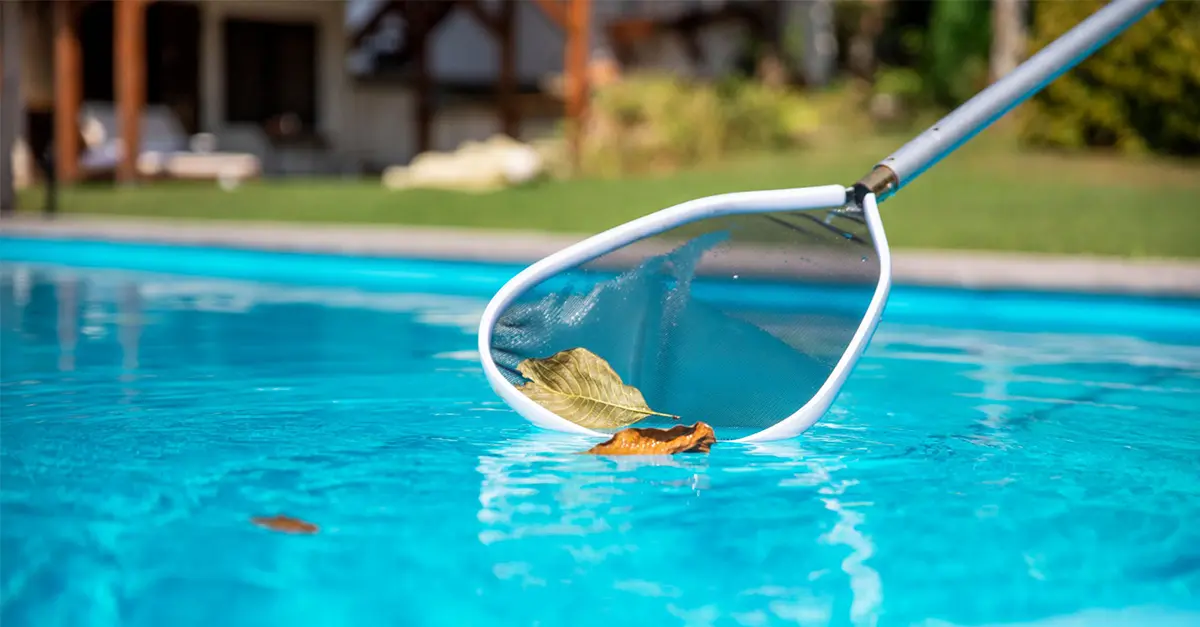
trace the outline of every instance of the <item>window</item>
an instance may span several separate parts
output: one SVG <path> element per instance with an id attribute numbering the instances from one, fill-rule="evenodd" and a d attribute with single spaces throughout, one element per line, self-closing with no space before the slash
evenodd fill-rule
<path id="1" fill-rule="evenodd" d="M 283 115 L 293 114 L 301 125 L 300 132 L 311 132 L 317 124 L 317 84 L 316 75 L 317 53 L 317 26 L 311 23 L 276 23 L 229 18 L 224 24 L 225 74 L 226 78 L 225 101 L 226 120 L 230 122 L 248 122 L 266 125 Z"/>

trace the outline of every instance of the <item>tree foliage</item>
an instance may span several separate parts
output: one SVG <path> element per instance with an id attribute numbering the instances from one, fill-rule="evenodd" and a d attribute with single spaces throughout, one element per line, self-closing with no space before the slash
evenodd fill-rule
<path id="1" fill-rule="evenodd" d="M 692 80 L 664 73 L 632 73 L 621 80 L 597 89 L 593 97 L 583 149 L 581 165 L 585 173 L 604 176 L 667 171 L 717 160 L 731 154 L 779 149 L 805 144 L 817 127 L 817 111 L 805 96 L 791 89 L 770 87 L 752 79 L 731 77 L 719 82 Z"/>
<path id="2" fill-rule="evenodd" d="M 934 0 L 925 48 L 924 69 L 928 94 L 935 104 L 953 107 L 965 101 L 986 86 L 990 35 L 990 2 L 951 0 Z"/>
<path id="3" fill-rule="evenodd" d="M 1193 0 L 1168 0 L 1072 70 L 1057 79 L 1031 100 L 1021 116 L 1021 136 L 1028 144 L 1065 149 L 1110 148 L 1125 152 L 1149 152 L 1185 156 L 1200 156 L 1200 3 Z M 1029 54 L 1034 53 L 1106 4 L 1101 0 L 1039 0 L 1034 6 L 1033 34 Z"/>

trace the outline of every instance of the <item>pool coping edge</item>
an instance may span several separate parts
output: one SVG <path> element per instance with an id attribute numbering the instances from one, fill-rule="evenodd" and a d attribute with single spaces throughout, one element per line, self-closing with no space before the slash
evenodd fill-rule
<path id="1" fill-rule="evenodd" d="M 50 218 L 19 216 L 0 220 L 0 236 L 13 237 L 196 246 L 262 251 L 513 264 L 527 264 L 584 239 L 586 235 L 439 227 L 329 224 L 297 224 L 272 222 L 101 217 L 69 215 Z M 1151 296 L 1200 296 L 1200 261 L 998 252 L 905 249 L 893 252 L 893 281 L 898 284 L 971 289 L 1004 289 Z"/>

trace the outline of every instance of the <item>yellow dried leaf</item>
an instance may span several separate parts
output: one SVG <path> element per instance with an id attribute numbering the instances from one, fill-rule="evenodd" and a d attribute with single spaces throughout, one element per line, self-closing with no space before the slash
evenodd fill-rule
<path id="1" fill-rule="evenodd" d="M 667 417 L 678 420 L 678 416 L 656 412 L 650 409 L 638 388 L 624 384 L 620 377 L 604 359 L 584 348 L 573 348 L 543 359 L 528 358 L 518 364 L 518 371 L 530 381 L 517 388 L 528 397 L 559 416 L 587 428 L 606 429 L 626 427 L 651 415 Z"/>

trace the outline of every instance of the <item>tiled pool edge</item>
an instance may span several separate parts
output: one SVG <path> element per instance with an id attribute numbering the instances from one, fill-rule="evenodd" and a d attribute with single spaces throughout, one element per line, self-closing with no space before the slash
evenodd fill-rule
<path id="1" fill-rule="evenodd" d="M 318 252 L 140 241 L 97 238 L 29 237 L 0 232 L 0 264 L 16 264 L 19 272 L 59 272 L 68 277 L 83 269 L 111 271 L 127 280 L 131 276 L 158 277 L 181 289 L 216 279 L 229 290 L 293 288 L 324 290 L 327 297 L 373 298 L 373 294 L 405 293 L 475 298 L 480 306 L 525 266 L 521 264 Z M 1082 291 L 990 289 L 902 284 L 894 285 L 882 319 L 887 323 L 959 325 L 964 319 L 981 328 L 996 324 L 1026 326 L 1039 332 L 1111 332 L 1114 328 L 1148 337 L 1160 335 L 1200 338 L 1200 298 L 1188 295 L 1156 295 L 1099 293 Z M 780 284 L 774 288 L 806 290 L 813 286 Z M 765 304 L 752 298 L 759 306 L 772 306 L 770 297 Z"/>
<path id="2" fill-rule="evenodd" d="M 471 229 L 367 225 L 269 223 L 240 221 L 180 220 L 78 216 L 59 216 L 52 220 L 25 216 L 0 221 L 0 237 L 37 238 L 219 247 L 249 250 L 494 263 L 524 265 L 583 239 L 581 235 L 475 230 Z M 983 252 L 895 250 L 894 255 L 894 280 L 897 284 L 975 289 L 1024 290 L 1156 296 L 1200 297 L 1200 262 L 1181 260 L 1135 260 L 1114 258 Z"/>

